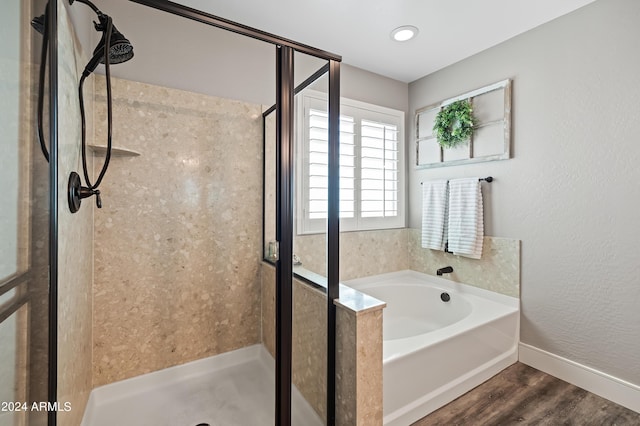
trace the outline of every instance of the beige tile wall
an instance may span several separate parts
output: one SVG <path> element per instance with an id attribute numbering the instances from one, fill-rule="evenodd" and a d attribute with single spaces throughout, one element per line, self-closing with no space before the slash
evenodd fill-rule
<path id="1" fill-rule="evenodd" d="M 292 369 L 292 379 L 294 384 L 322 419 L 326 421 L 326 369 L 327 337 L 326 326 L 327 320 L 326 295 L 321 291 L 314 289 L 294 278 L 293 288 Z M 262 341 L 269 352 L 275 359 L 275 266 L 263 262 L 262 271 L 262 313 L 261 317 Z"/>
<path id="2" fill-rule="evenodd" d="M 407 236 L 406 229 L 396 229 L 353 232 L 345 232 L 340 234 L 340 280 L 346 280 L 400 270 L 409 269 L 409 260 L 407 254 Z M 294 242 L 294 252 L 301 258 L 304 268 L 322 275 L 326 275 L 326 234 L 313 234 L 311 235 L 296 235 Z"/>
<path id="3" fill-rule="evenodd" d="M 336 362 L 336 418 L 339 425 L 359 426 L 382 425 L 383 415 L 383 363 L 382 309 L 375 309 L 360 313 L 339 307 L 337 311 Z"/>
<path id="4" fill-rule="evenodd" d="M 103 208 L 95 213 L 94 357 L 93 385 L 97 386 L 250 345 L 260 341 L 260 275 L 262 211 L 262 127 L 260 106 L 113 78 L 114 146 L 138 151 L 141 156 L 113 158 L 102 188 Z M 96 89 L 96 137 L 98 142 L 105 141 L 106 117 L 104 84 L 99 79 Z M 96 158 L 96 167 L 100 167 L 102 158 Z"/>
<path id="5" fill-rule="evenodd" d="M 432 275 L 436 275 L 437 269 L 447 266 L 453 266 L 454 273 L 442 275 L 442 278 L 448 279 L 478 287 L 510 296 L 519 297 L 520 285 L 520 240 L 492 237 L 484 237 L 482 259 L 473 259 L 433 250 L 421 248 L 421 232 L 417 229 L 408 229 L 409 251 L 408 256 L 410 260 L 410 269 Z"/>
<path id="6" fill-rule="evenodd" d="M 349 307 L 353 303 L 337 304 L 336 405 L 336 424 L 341 425 L 352 425 L 365 426 L 382 424 L 382 311 L 383 305 L 359 311 Z M 294 278 L 293 294 L 292 381 L 322 419 L 326 421 L 326 345 L 327 301 L 325 293 L 314 288 Z M 275 357 L 275 268 L 272 264 L 262 263 L 262 341 L 271 354 Z"/>
<path id="7" fill-rule="evenodd" d="M 49 253 L 48 249 L 49 229 L 49 165 L 42 154 L 35 135 L 36 124 L 37 86 L 39 67 L 32 63 L 31 50 L 41 42 L 41 35 L 33 31 L 29 23 L 35 13 L 32 2 L 21 2 L 22 40 L 21 49 L 22 73 L 20 81 L 20 181 L 19 192 L 23 197 L 19 211 L 20 237 L 20 270 L 28 270 L 28 283 L 23 284 L 21 292 L 29 296 L 29 303 L 17 311 L 17 334 L 15 342 L 17 364 L 8 367 L 16 369 L 18 377 L 15 385 L 17 401 L 47 401 L 48 360 L 48 299 Z M 23 415 L 27 424 L 46 423 L 46 412 L 30 412 Z M 44 122 L 44 128 L 48 130 L 48 123 Z"/>
<path id="8" fill-rule="evenodd" d="M 438 269 L 444 266 L 453 266 L 455 273 L 443 276 L 445 278 L 515 297 L 519 296 L 520 268 L 520 240 L 492 237 L 485 237 L 482 259 L 477 260 L 438 251 L 422 248 L 420 230 L 404 228 L 398 229 L 340 233 L 340 280 L 346 280 L 408 269 L 434 275 Z M 324 276 L 326 267 L 326 236 L 322 234 L 296 236 L 294 250 L 301 260 L 304 268 Z"/>
<path id="9" fill-rule="evenodd" d="M 293 315 L 292 364 L 293 382 L 311 405 L 318 413 L 322 419 L 326 422 L 327 334 L 327 299 L 326 294 L 305 284 L 298 280 L 294 280 L 293 295 Z"/>
<path id="10" fill-rule="evenodd" d="M 62 426 L 76 426 L 80 423 L 92 384 L 92 291 L 93 269 L 93 200 L 85 200 L 79 212 L 72 214 L 68 208 L 67 195 L 68 176 L 72 170 L 81 172 L 80 139 L 80 114 L 77 89 L 79 74 L 88 56 L 79 49 L 67 11 L 68 3 L 58 0 L 59 26 L 59 67 L 58 71 L 59 97 L 59 139 L 58 230 L 59 234 L 58 263 L 58 401 L 71 403 L 72 410 L 58 412 L 58 424 Z M 89 159 L 89 171 L 92 167 L 92 158 Z"/>
<path id="11" fill-rule="evenodd" d="M 274 266 L 263 261 L 261 268 L 261 315 L 260 319 L 261 325 L 261 341 L 271 355 L 275 358 L 275 284 L 276 279 Z"/>

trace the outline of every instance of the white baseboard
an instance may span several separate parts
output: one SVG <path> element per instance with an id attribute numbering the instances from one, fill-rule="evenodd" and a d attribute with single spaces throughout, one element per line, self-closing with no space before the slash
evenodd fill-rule
<path id="1" fill-rule="evenodd" d="M 634 384 L 554 354 L 520 342 L 519 347 L 519 361 L 595 394 L 632 410 L 640 413 L 640 386 Z"/>

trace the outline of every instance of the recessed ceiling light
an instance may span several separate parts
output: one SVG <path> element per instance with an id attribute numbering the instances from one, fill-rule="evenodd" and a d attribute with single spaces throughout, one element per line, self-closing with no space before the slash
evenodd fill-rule
<path id="1" fill-rule="evenodd" d="M 419 31 L 417 27 L 408 25 L 406 26 L 402 26 L 395 29 L 391 32 L 391 38 L 396 41 L 402 42 L 412 39 L 417 35 Z"/>

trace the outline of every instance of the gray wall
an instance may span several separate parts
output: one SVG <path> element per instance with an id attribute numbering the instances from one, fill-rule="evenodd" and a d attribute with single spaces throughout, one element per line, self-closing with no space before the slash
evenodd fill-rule
<path id="1" fill-rule="evenodd" d="M 347 98 L 361 101 L 383 106 L 403 111 L 407 114 L 408 108 L 408 84 L 395 80 L 351 66 L 345 64 L 341 66 L 341 96 Z M 405 134 L 410 133 L 405 130 Z"/>
<path id="2" fill-rule="evenodd" d="M 486 187 L 487 227 L 488 235 L 522 239 L 522 306 L 521 341 L 636 384 L 640 384 L 640 284 L 640 226 L 637 221 L 640 204 L 640 110 L 638 103 L 640 96 L 640 3 L 635 0 L 600 0 L 588 6 L 410 84 L 410 113 L 423 106 L 505 78 L 513 78 L 513 159 L 504 161 L 417 171 L 410 166 L 410 227 L 420 227 L 420 201 L 419 182 L 426 179 L 493 175 L 497 180 Z M 415 161 L 413 142 L 410 138 L 410 165 Z"/>

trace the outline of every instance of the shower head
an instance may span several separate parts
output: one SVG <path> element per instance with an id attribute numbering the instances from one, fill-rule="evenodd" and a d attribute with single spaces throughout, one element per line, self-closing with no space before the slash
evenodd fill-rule
<path id="1" fill-rule="evenodd" d="M 112 31 L 110 41 L 109 60 L 111 64 L 117 64 L 125 62 L 129 60 L 134 56 L 133 47 L 129 40 L 114 26 L 112 26 Z M 100 54 L 101 58 L 100 63 L 104 63 L 104 50 L 106 43 L 106 31 L 100 28 L 107 26 L 100 24 L 96 24 L 96 29 L 99 31 L 103 31 L 102 37 L 94 51 L 94 55 Z"/>
<path id="2" fill-rule="evenodd" d="M 98 44 L 94 50 L 93 56 L 85 68 L 84 73 L 86 77 L 95 70 L 99 63 L 105 63 L 105 56 L 104 51 L 106 44 L 107 30 L 108 24 L 111 19 L 109 16 L 103 13 L 92 3 L 88 0 L 75 0 L 90 7 L 97 15 L 99 22 L 94 21 L 95 31 L 102 32 L 102 36 Z M 118 64 L 130 60 L 134 55 L 132 43 L 111 23 L 111 34 L 109 46 L 109 64 Z M 46 29 L 47 11 L 45 13 L 32 19 L 31 24 L 34 29 L 39 33 L 44 35 Z"/>
<path id="3" fill-rule="evenodd" d="M 31 22 L 31 26 L 40 34 L 44 34 L 45 30 L 46 14 L 43 14 L 39 16 L 34 18 L 33 18 Z"/>
<path id="4" fill-rule="evenodd" d="M 112 28 L 109 45 L 109 64 L 117 64 L 125 62 L 129 60 L 134 56 L 133 47 L 129 40 L 112 24 Z M 93 56 L 85 68 L 84 73 L 86 77 L 95 70 L 99 63 L 105 63 L 105 52 L 108 22 L 111 18 L 100 12 L 98 16 L 100 22 L 94 22 L 95 29 L 102 32 L 102 37 L 95 49 L 94 48 Z"/>

